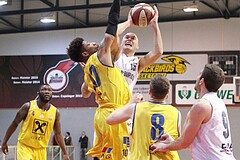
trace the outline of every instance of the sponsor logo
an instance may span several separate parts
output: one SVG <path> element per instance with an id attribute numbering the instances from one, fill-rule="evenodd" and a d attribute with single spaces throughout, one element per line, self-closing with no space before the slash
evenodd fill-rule
<path id="1" fill-rule="evenodd" d="M 33 124 L 33 128 L 32 133 L 43 135 L 45 135 L 48 123 L 47 121 L 39 120 L 40 119 L 35 119 Z"/>
<path id="2" fill-rule="evenodd" d="M 176 96 L 176 104 L 190 104 L 192 105 L 198 98 L 199 100 L 199 96 L 198 94 L 194 89 L 195 84 L 177 84 L 176 87 L 175 98 Z M 217 96 L 224 101 L 225 104 L 233 104 L 233 95 L 234 91 L 233 90 L 234 86 L 231 84 L 223 84 L 217 92 Z"/>
<path id="3" fill-rule="evenodd" d="M 49 84 L 52 88 L 55 93 L 63 91 L 67 86 L 69 82 L 69 78 L 68 73 L 79 63 L 76 63 L 73 61 L 69 59 L 65 59 L 60 61 L 54 66 L 50 68 L 45 72 L 43 80 L 44 80 L 44 83 Z"/>
<path id="4" fill-rule="evenodd" d="M 232 155 L 232 143 L 223 143 L 221 147 L 221 148 L 220 152 L 224 152 L 228 154 Z"/>
<path id="5" fill-rule="evenodd" d="M 161 58 L 164 62 L 165 61 L 170 63 L 156 63 L 151 65 L 147 67 L 140 73 L 138 78 L 141 79 L 150 79 L 156 75 L 157 74 L 162 74 L 160 75 L 165 76 L 168 74 L 182 74 L 186 72 L 187 68 L 186 64 L 190 64 L 189 65 L 191 64 L 186 60 L 184 58 L 173 55 L 171 55 Z"/>
<path id="6" fill-rule="evenodd" d="M 192 93 L 193 92 L 189 89 L 187 89 L 187 86 L 183 86 L 182 88 L 184 88 L 182 90 L 178 90 L 178 97 L 182 99 L 187 98 L 185 99 L 189 99 L 191 97 Z"/>
<path id="7" fill-rule="evenodd" d="M 101 158 L 110 159 L 111 157 L 112 148 L 105 147 L 102 149 L 102 153 Z"/>

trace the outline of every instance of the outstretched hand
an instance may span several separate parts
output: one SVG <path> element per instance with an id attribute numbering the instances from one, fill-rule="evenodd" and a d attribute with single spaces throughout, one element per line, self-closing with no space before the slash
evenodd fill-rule
<path id="1" fill-rule="evenodd" d="M 162 152 L 167 152 L 168 150 L 166 148 L 166 144 L 162 142 L 157 142 L 153 144 L 150 146 L 151 153 Z"/>
<path id="2" fill-rule="evenodd" d="M 144 101 L 144 98 L 142 94 L 138 93 L 136 93 L 136 95 L 135 93 L 130 101 L 132 103 L 138 103 Z"/>
<path id="3" fill-rule="evenodd" d="M 168 151 L 167 146 L 167 144 L 175 140 L 171 137 L 171 135 L 169 134 L 165 134 L 161 136 L 156 143 L 152 144 L 150 147 L 151 153 L 162 152 L 166 152 Z"/>
<path id="4" fill-rule="evenodd" d="M 159 139 L 158 141 L 164 143 L 169 143 L 175 140 L 171 137 L 171 135 L 167 133 L 168 134 L 163 134 Z"/>
<path id="5" fill-rule="evenodd" d="M 128 20 L 130 24 L 130 27 L 136 26 L 133 22 L 131 14 L 132 10 L 132 8 L 131 8 L 128 14 Z"/>
<path id="6" fill-rule="evenodd" d="M 159 13 L 157 8 L 154 4 L 153 8 L 154 10 L 154 16 L 151 20 L 150 23 L 153 27 L 154 24 L 158 24 Z"/>

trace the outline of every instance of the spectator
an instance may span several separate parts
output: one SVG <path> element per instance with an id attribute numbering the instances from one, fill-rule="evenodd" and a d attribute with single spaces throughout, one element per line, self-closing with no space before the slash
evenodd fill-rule
<path id="1" fill-rule="evenodd" d="M 86 154 L 88 146 L 88 137 L 86 135 L 85 131 L 82 131 L 81 137 L 79 138 L 80 148 L 80 160 L 86 160 L 87 159 Z"/>
<path id="2" fill-rule="evenodd" d="M 72 145 L 72 139 L 70 135 L 70 132 L 66 132 L 65 135 L 64 139 L 65 143 L 65 145 Z"/>
<path id="3" fill-rule="evenodd" d="M 68 155 L 69 153 L 70 160 L 73 160 L 73 153 L 72 155 L 73 152 L 72 139 L 70 135 L 70 132 L 67 131 L 65 134 L 64 139 L 65 144 L 67 149 Z"/>

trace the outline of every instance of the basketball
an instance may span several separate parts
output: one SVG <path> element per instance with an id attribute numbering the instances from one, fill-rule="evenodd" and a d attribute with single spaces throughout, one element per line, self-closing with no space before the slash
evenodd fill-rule
<path id="1" fill-rule="evenodd" d="M 149 25 L 149 23 L 153 17 L 154 15 L 154 10 L 149 4 L 145 3 L 138 3 L 140 4 L 136 4 L 132 9 L 130 14 L 132 18 L 133 23 L 138 26 L 143 27 L 145 27 Z"/>

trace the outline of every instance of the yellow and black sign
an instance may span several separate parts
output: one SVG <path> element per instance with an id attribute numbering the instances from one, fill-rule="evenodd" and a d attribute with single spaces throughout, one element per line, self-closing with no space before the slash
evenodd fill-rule
<path id="1" fill-rule="evenodd" d="M 38 119 L 34 119 L 34 124 L 33 128 L 32 133 L 43 135 L 45 135 L 48 123 L 49 122 Z"/>
<path id="2" fill-rule="evenodd" d="M 190 64 L 188 61 L 180 57 L 173 55 L 169 55 L 171 56 L 168 56 L 161 58 L 163 61 L 169 62 L 171 63 L 157 63 L 153 64 L 148 67 L 145 68 L 139 75 L 138 79 L 150 79 L 156 75 L 156 74 L 160 74 L 164 76 L 165 76 L 168 74 L 182 74 L 186 72 L 187 68 L 186 64 Z"/>

